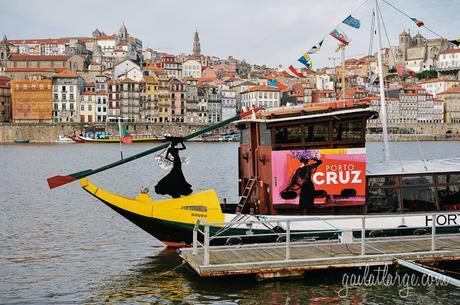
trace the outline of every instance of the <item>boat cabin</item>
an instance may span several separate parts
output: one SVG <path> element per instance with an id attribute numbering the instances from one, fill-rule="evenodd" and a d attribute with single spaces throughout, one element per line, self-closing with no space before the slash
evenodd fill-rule
<path id="1" fill-rule="evenodd" d="M 306 213 L 300 209 L 303 184 L 306 178 L 295 176 L 303 166 L 314 164 L 316 159 L 322 160 L 321 164 L 314 166 L 308 174 L 314 185 L 314 208 L 307 209 L 307 214 L 318 215 L 337 215 L 375 213 L 408 213 L 432 211 L 460 210 L 460 159 L 422 161 L 391 161 L 371 163 L 366 163 L 365 137 L 367 120 L 379 115 L 361 104 L 354 104 L 350 101 L 326 103 L 299 108 L 287 108 L 261 112 L 249 118 L 236 122 L 241 134 L 239 153 L 239 194 L 241 198 L 236 208 L 237 212 L 264 214 L 292 215 Z"/>
<path id="2" fill-rule="evenodd" d="M 307 157 L 317 154 L 318 158 L 323 159 L 323 164 L 317 167 L 318 172 L 312 173 L 316 186 L 321 185 L 325 187 L 315 187 L 315 205 L 318 209 L 310 210 L 307 214 L 342 214 L 344 209 L 350 213 L 362 212 L 365 198 L 365 135 L 367 119 L 376 117 L 377 113 L 368 109 L 367 105 L 355 104 L 351 101 L 339 101 L 312 105 L 299 108 L 295 107 L 259 112 L 250 118 L 238 121 L 237 125 L 241 133 L 239 152 L 239 190 L 241 198 L 238 208 L 246 212 L 254 212 L 260 214 L 296 214 L 300 212 L 299 207 L 301 179 L 292 190 L 282 193 L 292 180 L 297 169 L 305 165 L 301 161 L 304 154 L 311 163 L 314 158 Z M 357 184 L 357 188 L 349 187 L 352 181 Z"/>

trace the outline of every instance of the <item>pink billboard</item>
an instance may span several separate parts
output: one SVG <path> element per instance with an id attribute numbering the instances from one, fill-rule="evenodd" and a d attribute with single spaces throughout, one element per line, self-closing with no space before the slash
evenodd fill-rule
<path id="1" fill-rule="evenodd" d="M 272 204 L 296 204 L 303 208 L 311 208 L 316 206 L 361 205 L 365 204 L 366 180 L 366 148 L 341 148 L 339 149 L 331 149 L 276 151 L 272 151 Z"/>

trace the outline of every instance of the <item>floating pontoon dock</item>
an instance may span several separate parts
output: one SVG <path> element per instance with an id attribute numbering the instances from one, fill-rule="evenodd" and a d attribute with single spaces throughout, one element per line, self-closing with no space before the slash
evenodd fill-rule
<path id="1" fill-rule="evenodd" d="M 361 232 L 351 232 L 335 227 L 338 238 L 326 240 L 296 239 L 300 232 L 290 233 L 290 226 L 297 221 L 307 221 L 304 219 L 277 220 L 276 224 L 287 229 L 281 233 L 268 233 L 278 237 L 279 242 L 252 244 L 239 244 L 219 246 L 209 246 L 215 238 L 228 238 L 221 234 L 210 236 L 210 227 L 217 225 L 203 221 L 195 226 L 193 248 L 184 248 L 180 250 L 180 255 L 187 264 L 201 277 L 209 277 L 253 274 L 259 278 L 294 277 L 302 276 L 306 271 L 325 269 L 354 268 L 366 266 L 391 265 L 396 263 L 400 260 L 430 264 L 445 261 L 452 261 L 460 259 L 460 235 L 457 225 L 451 233 L 438 234 L 440 227 L 435 222 L 424 231 L 416 233 L 424 235 L 410 235 L 404 234 L 405 227 L 400 229 L 401 236 L 391 236 L 368 237 L 374 235 L 366 225 L 366 221 L 371 228 L 373 216 L 360 216 L 362 225 Z M 258 225 L 268 225 L 271 221 L 262 220 L 258 222 L 245 220 L 222 224 L 226 226 L 241 226 L 252 227 Z M 432 219 L 436 219 L 440 214 L 427 214 Z M 340 217 L 341 220 L 356 219 L 356 217 Z M 409 218 L 414 215 L 408 214 L 404 217 Z M 203 237 L 200 242 L 199 234 Z M 317 220 L 318 216 L 311 219 Z M 354 237 L 359 233 L 359 238 Z"/>

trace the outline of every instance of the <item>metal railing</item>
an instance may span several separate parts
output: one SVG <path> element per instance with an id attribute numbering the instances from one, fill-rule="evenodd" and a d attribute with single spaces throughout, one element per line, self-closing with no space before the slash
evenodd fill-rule
<path id="1" fill-rule="evenodd" d="M 455 228 L 453 233 L 460 233 L 456 227 L 460 227 L 460 212 L 447 212 L 426 213 L 349 216 L 314 216 L 268 219 L 263 216 L 249 215 L 238 215 L 236 220 L 228 222 L 208 222 L 202 218 L 198 219 L 193 229 L 193 243 L 192 254 L 197 255 L 203 251 L 203 266 L 210 265 L 210 252 L 214 251 L 220 251 L 231 248 L 237 248 L 243 246 L 239 244 L 230 244 L 221 241 L 211 246 L 211 242 L 232 238 L 249 239 L 256 237 L 276 237 L 276 242 L 265 242 L 261 243 L 245 242 L 244 246 L 246 250 L 252 246 L 256 247 L 263 245 L 285 249 L 285 261 L 291 261 L 291 248 L 313 243 L 325 245 L 342 244 L 360 244 L 360 256 L 370 255 L 379 256 L 390 256 L 390 254 L 382 252 L 378 255 L 374 254 L 366 254 L 366 245 L 379 253 L 379 249 L 369 246 L 370 241 L 375 241 L 419 239 L 431 239 L 431 250 L 419 253 L 432 253 L 437 251 L 436 242 L 440 235 L 448 236 L 448 233 L 437 233 L 437 228 Z M 316 221 L 323 223 L 331 229 L 307 230 L 292 229 L 292 224 L 303 222 L 307 223 Z M 370 226 L 366 220 L 376 220 L 380 218 L 394 218 L 401 219 L 401 225 L 385 227 L 376 226 L 374 221 Z M 413 217 L 423 217 L 425 222 L 431 221 L 431 225 L 419 226 L 405 226 L 404 223 Z M 360 220 L 361 224 L 360 228 L 342 228 L 332 223 L 344 221 Z M 245 234 L 236 234 L 224 235 L 224 233 L 231 229 L 245 230 Z M 388 236 L 384 235 L 371 236 L 373 232 L 383 232 L 390 231 L 398 235 Z M 327 234 L 333 238 L 323 239 L 317 238 L 319 234 Z M 442 224 L 438 225 L 440 217 L 444 220 Z M 254 233 L 255 229 L 265 233 Z M 295 240 L 295 236 L 301 236 L 299 240 Z M 354 237 L 355 233 L 359 233 L 359 237 Z M 202 235 L 202 242 L 199 240 Z M 278 227 L 278 231 L 273 230 Z"/>

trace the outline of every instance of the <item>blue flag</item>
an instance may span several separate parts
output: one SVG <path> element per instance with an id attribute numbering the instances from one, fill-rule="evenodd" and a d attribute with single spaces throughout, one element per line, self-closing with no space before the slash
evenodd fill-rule
<path id="1" fill-rule="evenodd" d="M 298 59 L 298 61 L 305 65 L 307 69 L 313 70 L 312 69 L 312 64 L 311 59 L 308 53 L 308 52 L 306 53 Z"/>
<path id="2" fill-rule="evenodd" d="M 343 23 L 357 29 L 361 28 L 360 27 L 360 22 L 359 20 L 355 18 L 350 15 L 344 20 L 343 19 Z"/>

